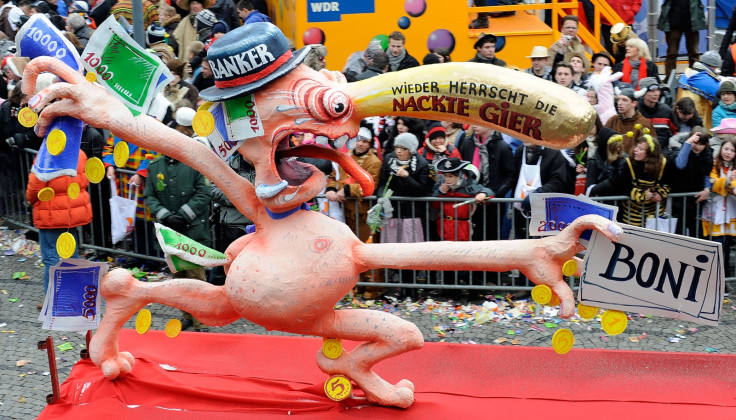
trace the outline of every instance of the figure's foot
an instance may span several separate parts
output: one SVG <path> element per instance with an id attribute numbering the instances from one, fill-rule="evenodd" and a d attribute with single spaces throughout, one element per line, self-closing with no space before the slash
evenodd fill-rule
<path id="1" fill-rule="evenodd" d="M 382 379 L 367 366 L 353 359 L 351 352 L 344 351 L 341 356 L 336 359 L 328 359 L 320 349 L 317 356 L 317 363 L 321 370 L 331 375 L 336 374 L 342 374 L 354 381 L 364 392 L 368 401 L 376 404 L 388 406 L 394 406 L 402 408 L 407 408 L 413 404 L 414 400 L 414 385 L 409 380 L 404 379 L 393 385 Z"/>
<path id="2" fill-rule="evenodd" d="M 124 375 L 130 373 L 135 362 L 134 358 L 130 352 L 120 352 L 114 357 L 103 360 L 100 366 L 104 376 L 108 379 L 112 380 Z"/>

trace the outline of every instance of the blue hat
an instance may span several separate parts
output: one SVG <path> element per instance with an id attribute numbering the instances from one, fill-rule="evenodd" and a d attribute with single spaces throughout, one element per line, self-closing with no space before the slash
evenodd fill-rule
<path id="1" fill-rule="evenodd" d="M 302 63 L 309 53 L 310 47 L 305 47 L 292 53 L 286 38 L 278 27 L 270 23 L 258 22 L 239 27 L 218 38 L 209 48 L 207 57 L 215 79 L 215 85 L 200 92 L 200 96 L 208 101 L 221 101 L 251 93 L 258 90 L 270 82 L 282 77 Z"/>

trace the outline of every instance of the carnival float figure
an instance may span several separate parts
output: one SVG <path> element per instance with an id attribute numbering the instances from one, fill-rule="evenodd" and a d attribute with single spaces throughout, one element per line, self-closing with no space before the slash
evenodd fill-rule
<path id="1" fill-rule="evenodd" d="M 235 241 L 226 251 L 226 284 L 218 287 L 198 280 L 176 279 L 159 283 L 141 283 L 124 269 L 114 269 L 103 278 L 100 288 L 107 309 L 90 345 L 91 358 L 109 380 L 131 372 L 135 357 L 117 346 L 119 330 L 139 310 L 152 301 L 185 310 L 209 326 L 223 326 L 243 317 L 268 329 L 363 342 L 334 360 L 319 352 L 316 361 L 323 372 L 347 376 L 363 390 L 369 402 L 407 408 L 414 402 L 414 385 L 407 379 L 391 385 L 370 369 L 382 360 L 423 346 L 423 337 L 416 325 L 385 312 L 360 309 L 334 310 L 334 305 L 354 287 L 361 273 L 369 269 L 476 270 L 499 271 L 518 269 L 536 284 L 546 284 L 561 298 L 561 317 L 570 318 L 575 309 L 573 292 L 562 278 L 562 265 L 584 249 L 577 239 L 585 229 L 596 229 L 615 242 L 623 230 L 610 220 L 590 215 L 579 218 L 558 235 L 532 240 L 395 244 L 365 244 L 348 227 L 317 212 L 305 210 L 303 205 L 325 188 L 326 176 L 312 165 L 301 163 L 291 157 L 311 157 L 335 161 L 361 184 L 364 196 L 373 194 L 373 179 L 345 154 L 319 144 L 289 147 L 288 137 L 296 131 L 313 133 L 320 144 L 337 146 L 356 136 L 362 117 L 393 114 L 488 125 L 527 141 L 557 148 L 571 147 L 583 140 L 594 120 L 594 111 L 584 99 L 556 85 L 510 70 L 471 63 L 451 63 L 411 69 L 348 84 L 341 73 L 324 70 L 317 72 L 302 64 L 310 47 L 292 52 L 279 28 L 267 23 L 254 23 L 231 31 L 212 44 L 207 55 L 215 77 L 215 86 L 200 93 L 203 98 L 214 103 L 249 97 L 261 118 L 253 123 L 264 133 L 241 142 L 238 151 L 256 167 L 255 185 L 235 174 L 215 152 L 147 116 L 133 114 L 108 92 L 52 57 L 35 58 L 25 69 L 24 88 L 31 97 L 28 105 L 39 114 L 37 133 L 44 136 L 53 118 L 70 114 L 96 127 L 106 128 L 127 142 L 168 155 L 195 168 L 217 185 L 257 229 Z M 63 79 L 33 96 L 32 88 L 40 72 L 51 72 Z"/>

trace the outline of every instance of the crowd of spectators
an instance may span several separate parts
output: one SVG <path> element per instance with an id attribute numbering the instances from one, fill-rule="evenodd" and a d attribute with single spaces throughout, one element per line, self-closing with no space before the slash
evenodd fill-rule
<path id="1" fill-rule="evenodd" d="M 530 194 L 542 192 L 581 193 L 593 196 L 623 195 L 632 198 L 621 203 L 621 222 L 643 225 L 648 217 L 670 214 L 680 218 L 678 232 L 694 235 L 710 234 L 727 244 L 736 232 L 736 222 L 731 223 L 731 209 L 712 217 L 716 202 L 736 208 L 736 174 L 731 166 L 736 125 L 736 93 L 731 47 L 701 54 L 689 51 L 690 66 L 679 78 L 675 93 L 664 84 L 646 43 L 624 24 L 610 25 L 607 50 L 593 51 L 578 37 L 579 17 L 568 16 L 560 20 L 560 38 L 550 46 L 534 46 L 529 55 L 530 67 L 524 71 L 549 83 L 557 83 L 588 99 L 599 115 L 586 141 L 573 150 L 555 150 L 524 142 L 485 126 L 466 126 L 446 121 L 429 121 L 406 117 L 378 116 L 365 120 L 350 155 L 374 177 L 379 198 L 387 188 L 399 197 L 440 197 L 469 198 L 459 206 L 428 205 L 422 200 L 395 201 L 384 222 L 384 229 L 375 239 L 385 242 L 414 242 L 428 240 L 483 240 L 525 237 Z M 177 0 L 171 3 L 143 1 L 147 48 L 166 64 L 175 78 L 156 98 L 149 115 L 191 136 L 191 115 L 203 101 L 197 93 L 215 84 L 206 53 L 213 41 L 236 26 L 269 20 L 265 2 L 222 0 Z M 0 167 L 0 194 L 6 196 L 11 186 L 7 180 L 17 175 L 12 148 L 38 148 L 43 140 L 17 122 L 17 113 L 26 100 L 20 89 L 26 58 L 13 56 L 12 38 L 32 13 L 44 13 L 81 51 L 96 29 L 110 14 L 132 25 L 130 0 L 49 0 L 0 2 L 0 47 L 5 48 L 2 64 Z M 348 81 L 359 81 L 388 72 L 451 61 L 449 51 L 442 49 L 427 52 L 421 63 L 405 49 L 406 36 L 397 30 L 389 35 L 387 45 L 374 41 L 349 57 L 342 70 Z M 150 231 L 153 219 L 182 229 L 193 222 L 143 212 L 147 196 L 161 187 L 149 178 L 149 161 L 168 168 L 179 164 L 133 146 L 125 168 L 133 172 L 120 181 L 125 190 L 140 190 L 140 211 L 135 229 Z M 324 195 L 329 203 L 344 207 L 345 219 L 362 240 L 374 239 L 365 223 L 368 207 L 349 177 L 327 167 L 329 183 Z M 689 48 L 701 23 L 702 8 L 667 7 L 659 22 L 670 43 L 685 35 Z M 222 233 L 216 247 L 223 249 L 250 224 L 213 185 L 213 209 L 228 210 L 211 219 Z M 87 126 L 83 148 L 87 158 L 101 157 L 111 178 L 117 176 L 111 152 L 120 139 Z M 496 56 L 497 36 L 481 33 L 466 61 L 504 67 L 508 64 Z M 322 45 L 315 46 L 307 64 L 316 70 L 325 69 L 327 50 Z M 252 165 L 236 153 L 230 161 L 235 172 L 252 179 Z M 491 197 L 519 199 L 514 207 L 487 201 Z M 693 193 L 687 199 L 668 203 L 669 192 Z M 138 242 L 136 252 L 153 253 L 151 243 Z M 696 203 L 707 203 L 708 214 L 696 214 Z M 104 247 L 110 246 L 108 237 L 92 238 Z M 381 295 L 380 288 L 368 288 L 367 295 Z M 111 193 L 108 186 L 101 194 L 103 203 Z M 197 215 L 197 220 L 209 219 L 209 211 Z M 667 68 L 672 64 L 668 49 Z"/>

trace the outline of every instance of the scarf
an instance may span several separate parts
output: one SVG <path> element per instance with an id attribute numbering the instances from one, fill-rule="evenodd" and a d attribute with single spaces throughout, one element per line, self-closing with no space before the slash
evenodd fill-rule
<path id="1" fill-rule="evenodd" d="M 416 172 L 417 162 L 416 155 L 412 155 L 410 159 L 405 161 L 400 160 L 394 156 L 392 157 L 390 163 L 389 161 L 389 166 L 391 170 L 391 173 L 396 173 L 399 169 L 403 167 L 411 173 Z"/>
<path id="2" fill-rule="evenodd" d="M 492 133 L 485 141 L 481 141 L 478 135 L 474 135 L 473 138 L 476 148 L 473 155 L 472 164 L 481 170 L 481 178 L 480 183 L 487 186 L 490 176 L 489 159 L 488 150 L 486 146 L 492 137 Z"/>
<path id="3" fill-rule="evenodd" d="M 718 106 L 719 106 L 730 113 L 732 113 L 736 112 L 736 102 L 733 103 L 729 105 L 725 104 L 721 101 L 719 101 Z"/>
<path id="4" fill-rule="evenodd" d="M 636 80 L 636 91 L 639 87 L 639 80 L 647 77 L 647 68 L 646 63 L 644 58 L 640 58 L 639 62 L 632 64 L 630 59 L 625 59 L 623 63 L 623 73 L 624 75 L 620 81 L 632 84 L 632 80 Z"/>
<path id="5" fill-rule="evenodd" d="M 401 53 L 397 56 L 396 57 L 391 54 L 388 54 L 389 58 L 389 64 L 391 71 L 396 71 L 398 70 L 402 60 L 406 57 L 407 51 L 406 53 L 406 49 L 403 49 Z"/>
<path id="6" fill-rule="evenodd" d="M 495 56 L 489 59 L 484 57 L 479 53 L 476 53 L 475 59 L 473 59 L 477 62 L 489 64 L 495 64 L 496 62 L 496 58 Z"/>

